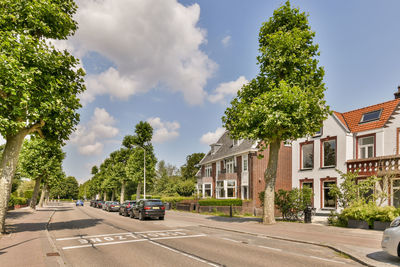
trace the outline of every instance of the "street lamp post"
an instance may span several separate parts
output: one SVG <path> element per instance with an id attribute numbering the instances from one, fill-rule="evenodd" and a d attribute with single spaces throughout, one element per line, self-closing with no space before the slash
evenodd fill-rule
<path id="1" fill-rule="evenodd" d="M 145 148 L 142 147 L 144 151 L 144 199 L 146 199 L 146 152 Z"/>

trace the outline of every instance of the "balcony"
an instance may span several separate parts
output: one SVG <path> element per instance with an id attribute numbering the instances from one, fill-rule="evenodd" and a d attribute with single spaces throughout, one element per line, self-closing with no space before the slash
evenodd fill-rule
<path id="1" fill-rule="evenodd" d="M 400 173 L 400 155 L 391 155 L 389 156 L 385 156 L 377 157 L 362 159 L 349 160 L 346 162 L 347 166 L 347 172 L 354 172 L 358 171 L 360 176 L 383 175 L 389 173 Z"/>

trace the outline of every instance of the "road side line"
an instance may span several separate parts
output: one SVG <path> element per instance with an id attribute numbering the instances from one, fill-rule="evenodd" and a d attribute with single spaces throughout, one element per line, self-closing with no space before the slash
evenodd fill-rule
<path id="1" fill-rule="evenodd" d="M 277 251 L 282 252 L 282 249 L 275 248 L 264 246 L 259 245 L 258 247 L 267 249 Z"/>
<path id="2" fill-rule="evenodd" d="M 233 242 L 238 243 L 242 243 L 239 241 L 227 238 L 220 238 L 222 239 Z"/>
<path id="3" fill-rule="evenodd" d="M 310 256 L 310 258 L 318 259 L 321 260 L 331 262 L 343 264 L 346 264 L 343 262 L 334 260 L 323 258 L 318 257 L 314 256 Z"/>
<path id="4" fill-rule="evenodd" d="M 161 232 L 166 232 L 181 231 L 189 231 L 185 229 L 175 229 L 173 230 L 158 230 L 152 231 L 136 232 L 132 232 L 135 234 L 146 233 Z"/>
<path id="5" fill-rule="evenodd" d="M 148 241 L 153 244 L 164 248 L 174 252 L 190 258 L 209 265 L 211 266 L 218 267 L 221 266 L 214 263 L 208 261 L 195 256 L 189 254 L 175 249 L 171 248 L 155 242 L 151 241 Z"/>
<path id="6" fill-rule="evenodd" d="M 147 241 L 147 239 L 137 239 L 139 240 L 134 240 L 120 241 L 104 243 L 92 244 L 84 245 L 74 246 L 64 247 L 61 249 L 65 250 L 79 248 L 90 247 L 94 247 L 108 245 L 118 244 L 125 243 L 140 242 Z"/>

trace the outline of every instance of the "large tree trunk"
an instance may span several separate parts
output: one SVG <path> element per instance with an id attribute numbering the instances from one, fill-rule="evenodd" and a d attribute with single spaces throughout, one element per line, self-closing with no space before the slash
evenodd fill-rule
<path id="1" fill-rule="evenodd" d="M 122 181 L 121 190 L 120 203 L 122 204 L 125 200 L 125 181 Z"/>
<path id="2" fill-rule="evenodd" d="M 141 183 L 138 183 L 136 195 L 136 200 L 138 201 L 141 197 L 140 193 L 141 195 Z"/>
<path id="3" fill-rule="evenodd" d="M 107 194 L 106 190 L 103 194 L 103 200 L 106 201 L 107 201 Z"/>
<path id="4" fill-rule="evenodd" d="M 45 192 L 45 205 L 48 205 L 49 201 L 49 189 L 48 185 L 46 185 Z"/>
<path id="5" fill-rule="evenodd" d="M 115 189 L 112 189 L 112 192 L 111 201 L 114 201 L 115 193 Z"/>
<path id="6" fill-rule="evenodd" d="M 265 183 L 266 183 L 264 199 L 263 214 L 263 224 L 275 224 L 274 205 L 275 189 L 276 177 L 278 165 L 278 160 L 280 145 L 281 142 L 278 139 L 269 144 L 269 156 L 268 165 L 264 175 Z"/>
<path id="7" fill-rule="evenodd" d="M 6 140 L 6 144 L 3 152 L 0 164 L 0 233 L 5 232 L 5 224 L 6 214 L 8 207 L 8 203 L 12 186 L 12 180 L 14 176 L 18 162 L 19 154 L 25 137 L 28 132 L 27 130 L 21 130 L 18 134 L 11 136 L 7 136 Z"/>
<path id="8" fill-rule="evenodd" d="M 40 176 L 35 180 L 35 184 L 30 203 L 30 208 L 35 209 L 36 207 L 37 199 L 40 187 L 40 185 L 42 177 Z"/>
<path id="9" fill-rule="evenodd" d="M 44 199 L 45 199 L 46 189 L 46 184 L 44 184 L 42 188 L 42 191 L 41 196 L 39 202 L 39 207 L 43 207 Z"/>

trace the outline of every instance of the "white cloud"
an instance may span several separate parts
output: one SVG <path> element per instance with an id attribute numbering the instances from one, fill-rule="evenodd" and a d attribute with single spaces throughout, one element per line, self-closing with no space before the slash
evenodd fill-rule
<path id="1" fill-rule="evenodd" d="M 78 146 L 78 150 L 80 154 L 87 155 L 98 155 L 102 153 L 104 146 L 104 142 L 107 142 L 111 138 L 115 136 L 119 133 L 119 130 L 113 126 L 116 122 L 114 118 L 104 109 L 100 108 L 96 108 L 92 117 L 89 122 L 85 125 L 78 125 L 76 130 L 71 136 L 70 142 Z"/>
<path id="2" fill-rule="evenodd" d="M 232 36 L 228 35 L 224 37 L 221 41 L 224 47 L 230 46 L 229 45 L 231 42 L 231 37 Z"/>
<path id="3" fill-rule="evenodd" d="M 88 103 L 93 101 L 97 95 L 107 94 L 118 99 L 124 99 L 141 92 L 146 92 L 153 88 L 158 86 L 174 92 L 181 92 L 186 102 L 192 105 L 201 104 L 207 95 L 203 88 L 218 66 L 200 49 L 201 45 L 206 43 L 206 31 L 197 26 L 200 15 L 200 6 L 196 4 L 185 6 L 173 0 L 79 0 L 76 18 L 79 24 L 79 29 L 74 37 L 69 40 L 69 44 L 59 44 L 60 47 L 72 48 L 76 55 L 82 56 L 89 51 L 96 51 L 111 61 L 115 65 L 99 75 L 87 75 L 87 90 L 82 97 L 83 103 Z"/>
<path id="4" fill-rule="evenodd" d="M 201 143 L 205 144 L 210 145 L 217 142 L 218 140 L 224 133 L 226 131 L 225 128 L 221 127 L 218 127 L 215 132 L 208 132 L 201 137 L 200 139 Z"/>
<path id="5" fill-rule="evenodd" d="M 178 131 L 180 127 L 179 123 L 175 121 L 171 122 L 165 121 L 167 122 L 162 122 L 160 118 L 158 117 L 152 117 L 147 120 L 151 126 L 152 126 L 154 131 L 152 141 L 155 143 L 163 143 L 174 139 L 178 137 L 179 136 L 179 132 Z"/>
<path id="6" fill-rule="evenodd" d="M 0 145 L 2 145 L 6 143 L 6 140 L 2 137 L 4 136 L 0 135 Z"/>
<path id="7" fill-rule="evenodd" d="M 226 101 L 225 97 L 230 96 L 234 96 L 238 93 L 237 92 L 243 85 L 248 83 L 248 81 L 244 76 L 240 76 L 236 81 L 233 81 L 224 83 L 220 83 L 216 89 L 215 89 L 214 93 L 208 96 L 208 100 L 212 103 L 216 103 L 219 102 L 224 104 Z"/>

